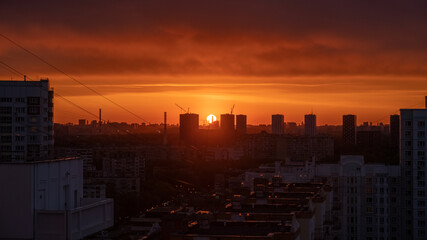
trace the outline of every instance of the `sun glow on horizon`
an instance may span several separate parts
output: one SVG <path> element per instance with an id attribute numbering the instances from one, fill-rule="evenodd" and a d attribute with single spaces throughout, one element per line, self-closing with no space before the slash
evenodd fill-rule
<path id="1" fill-rule="evenodd" d="M 217 118 L 216 117 L 215 115 L 211 114 L 207 117 L 207 122 L 210 123 L 211 123 L 215 122 Z"/>

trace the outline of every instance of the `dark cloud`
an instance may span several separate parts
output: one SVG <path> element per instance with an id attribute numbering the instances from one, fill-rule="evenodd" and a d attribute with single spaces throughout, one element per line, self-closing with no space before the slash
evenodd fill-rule
<path id="1" fill-rule="evenodd" d="M 266 76 L 299 75 L 361 75 L 381 75 L 388 74 L 425 76 L 427 72 L 427 13 L 427 1 L 421 1 L 331 1 L 162 1 L 6 1 L 0 1 L 0 31 L 27 46 L 42 56 L 74 74 L 108 74 L 117 73 L 211 75 Z M 0 39 L 0 57 L 11 59 L 18 54 L 15 47 Z M 49 73 L 49 69 L 31 63 L 31 59 L 14 62 L 28 71 Z"/>

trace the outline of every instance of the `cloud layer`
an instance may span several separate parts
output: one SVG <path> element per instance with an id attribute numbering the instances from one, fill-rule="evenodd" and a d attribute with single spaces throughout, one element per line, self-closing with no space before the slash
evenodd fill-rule
<path id="1" fill-rule="evenodd" d="M 419 0 L 406 2 L 398 1 L 340 1 L 336 0 L 316 1 L 257 1 L 253 0 L 241 1 L 74 1 L 16 1 L 2 0 L 0 4 L 0 32 L 13 39 L 53 64 L 106 94 L 167 93 L 182 92 L 231 96 L 228 101 L 236 99 L 232 92 L 259 99 L 278 94 L 290 94 L 297 99 L 308 99 L 301 102 L 309 105 L 313 94 L 321 94 L 325 104 L 333 101 L 332 97 L 341 98 L 343 93 L 357 99 L 368 96 L 378 102 L 409 102 L 414 99 L 404 95 L 418 90 L 417 97 L 427 88 L 427 1 Z M 47 76 L 51 78 L 56 89 L 68 96 L 86 96 L 90 94 L 79 88 L 62 76 L 0 37 L 0 59 L 31 76 Z M 10 74 L 0 67 L 0 78 L 9 78 Z M 347 100 L 342 102 L 341 111 L 345 111 Z M 253 102 L 247 97 L 243 97 L 248 105 Z M 253 85 L 225 85 L 230 84 L 255 84 Z M 379 96 L 386 91 L 388 96 Z M 174 103 L 163 101 L 168 106 Z M 324 108 L 325 113 L 333 110 Z M 279 103 L 286 105 L 293 101 Z M 158 114 L 154 110 L 148 114 Z M 398 96 L 402 99 L 389 99 Z M 267 83 L 274 85 L 255 85 Z"/>

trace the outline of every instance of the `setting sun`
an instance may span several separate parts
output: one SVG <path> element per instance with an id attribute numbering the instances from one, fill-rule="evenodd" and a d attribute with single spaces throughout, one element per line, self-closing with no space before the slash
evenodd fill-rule
<path id="1" fill-rule="evenodd" d="M 207 117 L 207 122 L 210 123 L 211 123 L 215 122 L 217 118 L 216 117 L 215 115 L 211 114 Z"/>

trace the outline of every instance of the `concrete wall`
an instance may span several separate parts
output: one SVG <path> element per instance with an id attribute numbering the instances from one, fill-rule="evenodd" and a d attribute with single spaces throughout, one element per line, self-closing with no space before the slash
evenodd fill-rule
<path id="1" fill-rule="evenodd" d="M 80 203 L 83 193 L 83 184 L 82 161 L 78 159 L 68 160 L 51 161 L 31 163 L 0 163 L 0 238 L 34 239 L 34 210 L 65 210 L 80 207 Z M 41 219 L 47 223 L 53 230 L 58 223 L 58 219 L 48 218 L 50 219 Z"/>
<path id="2" fill-rule="evenodd" d="M 56 161 L 34 164 L 35 178 L 35 208 L 41 210 L 62 210 L 75 208 L 80 206 L 80 200 L 83 196 L 83 183 L 82 160 L 75 159 L 77 160 Z"/>
<path id="3" fill-rule="evenodd" d="M 31 165 L 0 164 L 0 239 L 8 238 L 33 239 L 33 191 L 32 180 L 33 174 Z"/>

